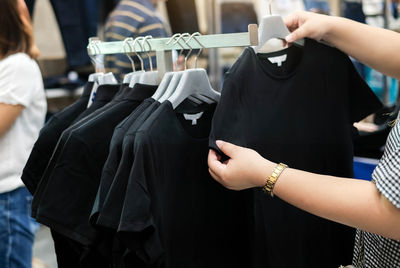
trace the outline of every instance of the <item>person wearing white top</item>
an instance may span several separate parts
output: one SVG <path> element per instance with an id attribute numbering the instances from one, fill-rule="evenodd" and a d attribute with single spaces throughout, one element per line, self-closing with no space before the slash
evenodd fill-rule
<path id="1" fill-rule="evenodd" d="M 4 0 L 0 6 L 0 68 L 0 267 L 15 268 L 31 268 L 33 240 L 37 224 L 30 216 L 30 205 L 32 197 L 21 180 L 21 174 L 33 146 L 44 123 L 47 107 L 42 78 L 38 65 L 34 60 L 38 54 L 37 50 L 33 44 L 32 29 L 26 6 L 24 0 Z"/>

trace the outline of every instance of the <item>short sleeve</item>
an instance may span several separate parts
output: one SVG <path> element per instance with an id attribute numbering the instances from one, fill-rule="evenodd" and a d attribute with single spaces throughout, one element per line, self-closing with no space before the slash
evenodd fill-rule
<path id="1" fill-rule="evenodd" d="M 0 102 L 5 104 L 18 105 L 22 105 L 26 107 L 32 102 L 35 95 L 35 91 L 38 86 L 38 82 L 42 84 L 40 72 L 35 62 L 26 55 L 21 53 L 7 57 L 0 64 Z"/>
<path id="2" fill-rule="evenodd" d="M 151 195 L 152 190 L 150 185 L 155 183 L 151 181 L 156 179 L 154 162 L 151 146 L 148 136 L 143 132 L 138 132 L 134 142 L 134 153 L 135 157 L 129 177 L 128 185 L 126 191 L 123 208 L 117 233 L 119 237 L 127 246 L 131 251 L 135 252 L 141 259 L 147 263 L 154 263 L 159 259 L 162 254 L 163 250 L 158 230 L 155 224 L 155 218 L 152 212 L 152 207 L 157 206 L 151 202 L 155 202 Z"/>
<path id="3" fill-rule="evenodd" d="M 378 190 L 395 206 L 400 209 L 400 125 L 398 121 L 395 126 L 389 135 L 386 146 L 384 154 L 378 165 L 374 171 L 372 177 L 375 183 Z"/>
<path id="4" fill-rule="evenodd" d="M 382 104 L 375 94 L 364 80 L 359 74 L 351 61 L 348 56 L 345 56 L 348 67 L 349 73 L 348 79 L 349 95 L 349 101 L 350 117 L 351 123 L 360 121 L 369 115 L 375 112 L 381 108 Z"/>

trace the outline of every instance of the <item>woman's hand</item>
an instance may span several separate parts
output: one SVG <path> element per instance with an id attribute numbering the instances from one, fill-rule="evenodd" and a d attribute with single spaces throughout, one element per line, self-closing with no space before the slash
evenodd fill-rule
<path id="1" fill-rule="evenodd" d="M 221 141 L 216 141 L 217 145 L 221 151 L 231 158 L 224 162 L 220 162 L 220 156 L 215 151 L 211 150 L 209 152 L 208 159 L 209 171 L 212 177 L 227 188 L 234 190 L 241 190 L 249 188 L 264 186 L 268 177 L 271 174 L 275 164 L 261 157 L 256 151 L 234 145 L 233 144 Z"/>
<path id="2" fill-rule="evenodd" d="M 324 39 L 330 30 L 332 17 L 325 15 L 318 14 L 311 12 L 299 11 L 291 14 L 284 18 L 285 23 L 291 33 L 291 34 L 286 37 L 286 41 L 291 43 L 299 39 L 306 38 L 306 37 L 320 41 L 328 41 Z"/>

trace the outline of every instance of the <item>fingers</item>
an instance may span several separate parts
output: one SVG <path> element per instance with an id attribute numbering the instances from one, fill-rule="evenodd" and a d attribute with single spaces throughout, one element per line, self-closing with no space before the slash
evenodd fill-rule
<path id="1" fill-rule="evenodd" d="M 298 28 L 298 17 L 297 13 L 293 13 L 285 17 L 284 18 L 284 22 L 288 29 L 291 31 L 296 30 L 294 29 Z"/>
<path id="2" fill-rule="evenodd" d="M 293 31 L 292 33 L 287 36 L 286 36 L 285 40 L 290 43 L 292 43 L 296 41 L 297 40 L 304 38 L 308 35 L 307 30 L 307 29 L 306 25 L 302 25 L 302 26 Z"/>
<path id="3" fill-rule="evenodd" d="M 220 150 L 226 155 L 231 158 L 235 156 L 237 151 L 239 147 L 233 144 L 226 142 L 218 140 L 217 139 L 216 143 Z"/>
<path id="4" fill-rule="evenodd" d="M 208 163 L 209 169 L 212 173 L 211 175 L 213 175 L 213 173 L 216 177 L 221 178 L 224 171 L 226 167 L 227 166 L 219 161 L 219 160 L 216 152 L 212 150 L 209 151 L 208 159 Z"/>

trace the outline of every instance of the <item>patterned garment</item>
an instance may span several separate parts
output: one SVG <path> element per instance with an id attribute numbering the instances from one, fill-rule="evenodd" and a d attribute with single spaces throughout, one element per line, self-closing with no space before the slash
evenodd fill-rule
<path id="1" fill-rule="evenodd" d="M 150 0 L 121 0 L 108 19 L 105 28 L 105 42 L 118 41 L 122 41 L 128 37 L 137 38 L 135 37 L 151 35 L 153 38 L 166 37 L 167 33 L 163 24 Z M 105 56 L 105 66 L 106 70 L 114 73 L 117 78 L 121 80 L 126 73 L 132 72 L 132 66 L 128 57 L 123 54 Z M 148 69 L 150 67 L 147 54 L 142 54 L 144 61 L 145 68 Z M 136 68 L 140 69 L 140 60 L 135 56 L 134 59 Z M 157 63 L 153 52 L 152 55 L 153 66 Z"/>
<path id="2" fill-rule="evenodd" d="M 391 268 L 400 267 L 400 241 L 385 238 L 381 236 L 374 234 L 358 230 L 356 236 L 353 264 L 358 268 Z M 400 116 L 398 120 L 389 135 L 386 145 L 385 152 L 374 172 L 372 176 L 378 190 L 394 205 L 400 209 L 400 121 Z"/>

